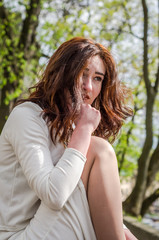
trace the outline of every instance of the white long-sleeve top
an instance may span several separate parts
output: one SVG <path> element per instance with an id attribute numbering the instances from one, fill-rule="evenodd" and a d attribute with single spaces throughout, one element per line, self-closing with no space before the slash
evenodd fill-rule
<path id="1" fill-rule="evenodd" d="M 30 102 L 26 102 L 14 108 L 9 117 L 4 127 L 0 137 L 0 230 L 13 231 L 17 231 L 25 227 L 34 215 L 39 205 L 41 199 L 50 209 L 59 210 L 62 208 L 77 185 L 82 173 L 86 159 L 79 151 L 71 148 L 64 149 L 63 145 L 58 142 L 55 146 L 51 140 L 48 127 L 41 115 L 42 109 L 36 104 Z"/>

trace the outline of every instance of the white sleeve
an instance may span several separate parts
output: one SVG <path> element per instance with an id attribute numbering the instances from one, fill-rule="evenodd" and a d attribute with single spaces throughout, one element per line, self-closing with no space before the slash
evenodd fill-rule
<path id="1" fill-rule="evenodd" d="M 128 229 L 126 225 L 123 223 L 123 227 L 124 229 Z"/>
<path id="2" fill-rule="evenodd" d="M 86 159 L 80 152 L 76 150 L 71 148 L 67 148 L 62 156 L 58 162 L 55 167 L 53 164 L 48 146 L 48 137 L 47 132 L 45 128 L 47 127 L 43 119 L 32 110 L 25 107 L 18 107 L 13 110 L 8 120 L 7 127 L 8 138 L 13 148 L 13 150 L 20 164 L 30 186 L 40 199 L 50 208 L 57 210 L 61 209 L 75 188 L 81 176 Z"/>

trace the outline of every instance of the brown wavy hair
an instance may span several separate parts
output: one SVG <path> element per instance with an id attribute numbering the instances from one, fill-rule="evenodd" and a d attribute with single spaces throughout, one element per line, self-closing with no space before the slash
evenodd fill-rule
<path id="1" fill-rule="evenodd" d="M 130 90 L 120 82 L 117 76 L 116 64 L 110 52 L 107 48 L 91 39 L 80 37 L 76 37 L 63 43 L 54 53 L 50 59 L 41 77 L 41 80 L 34 86 L 29 89 L 30 93 L 29 98 L 18 100 L 17 105 L 28 100 L 37 104 L 43 109 L 42 111 L 43 117 L 49 126 L 51 138 L 55 144 L 58 135 L 59 137 L 59 141 L 64 143 L 64 144 L 68 142 L 72 132 L 73 131 L 72 126 L 73 121 L 75 120 L 79 113 L 79 108 L 81 101 L 80 91 L 78 85 L 80 74 L 85 67 L 89 58 L 99 54 L 104 63 L 106 70 L 105 76 L 102 85 L 101 91 L 99 95 L 92 104 L 92 106 L 99 110 L 101 114 L 101 120 L 97 128 L 93 134 L 106 139 L 112 142 L 114 141 L 125 119 L 133 114 L 132 110 L 128 105 L 128 101 L 130 98 L 131 94 Z M 70 97 L 69 102 L 71 102 L 72 109 L 70 109 L 68 102 L 68 91 Z"/>

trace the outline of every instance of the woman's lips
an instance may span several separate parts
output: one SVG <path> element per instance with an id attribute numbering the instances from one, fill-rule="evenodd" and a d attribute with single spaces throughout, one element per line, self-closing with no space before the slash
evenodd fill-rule
<path id="1" fill-rule="evenodd" d="M 82 95 L 83 100 L 89 100 L 90 98 L 90 96 L 88 95 Z"/>

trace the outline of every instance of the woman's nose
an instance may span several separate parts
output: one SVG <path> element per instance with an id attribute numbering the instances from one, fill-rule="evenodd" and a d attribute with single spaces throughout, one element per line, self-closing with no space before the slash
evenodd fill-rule
<path id="1" fill-rule="evenodd" d="M 92 82 L 91 78 L 85 78 L 83 81 L 83 89 L 88 92 L 92 91 Z"/>

